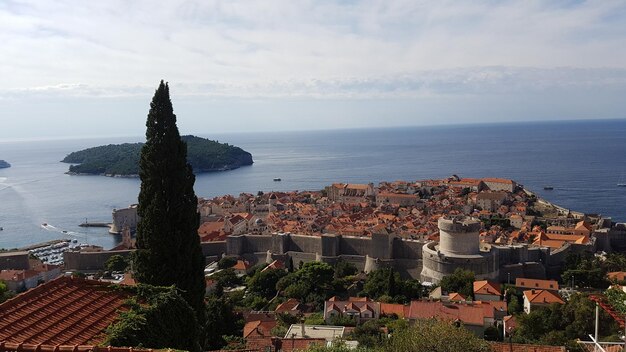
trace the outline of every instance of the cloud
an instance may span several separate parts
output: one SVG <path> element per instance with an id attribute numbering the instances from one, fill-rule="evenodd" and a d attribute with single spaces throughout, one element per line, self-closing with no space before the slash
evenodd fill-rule
<path id="1" fill-rule="evenodd" d="M 625 117 L 623 97 L 626 93 L 626 2 L 615 0 L 591 1 L 510 1 L 320 0 L 290 0 L 168 1 L 156 4 L 149 0 L 84 2 L 71 0 L 44 1 L 30 0 L 8 0 L 0 2 L 0 75 L 3 79 L 0 99 L 11 111 L 0 112 L 3 122 L 14 116 L 33 126 L 33 115 L 54 111 L 58 117 L 79 119 L 95 106 L 101 119 L 119 116 L 118 125 L 124 124 L 124 107 L 141 113 L 161 78 L 170 82 L 173 96 L 188 105 L 178 105 L 190 116 L 197 116 L 199 122 L 206 109 L 215 108 L 231 120 L 231 131 L 239 125 L 253 126 L 252 120 L 263 112 L 256 126 L 275 130 L 291 124 L 296 127 L 318 126 L 324 121 L 351 126 L 368 116 L 367 126 L 411 123 L 428 116 L 445 116 L 446 121 L 493 120 L 501 116 L 511 119 L 566 117 Z M 294 107 L 306 110 L 307 123 L 286 121 L 299 112 Z M 4 122 L 4 134 L 12 134 Z M 108 103 L 121 103 L 116 109 Z"/>
<path id="2" fill-rule="evenodd" d="M 523 94 L 538 94 L 557 91 L 566 92 L 584 91 L 595 92 L 610 90 L 626 91 L 626 69 L 540 68 L 498 67 L 480 67 L 442 70 L 419 71 L 411 74 L 370 77 L 340 77 L 325 79 L 298 79 L 235 83 L 224 81 L 217 81 L 202 83 L 172 83 L 174 94 L 179 97 L 236 98 L 290 98 L 339 99 L 393 99 L 424 98 L 440 96 L 457 96 Z M 149 96 L 153 90 L 154 86 L 95 86 L 82 83 L 0 90 L 0 95 L 6 99 L 25 99 L 59 97 L 142 97 Z"/>

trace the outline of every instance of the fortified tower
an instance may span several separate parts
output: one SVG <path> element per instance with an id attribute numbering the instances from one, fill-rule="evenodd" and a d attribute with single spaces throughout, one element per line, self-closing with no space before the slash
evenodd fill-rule
<path id="1" fill-rule="evenodd" d="M 440 235 L 440 242 L 430 242 L 423 246 L 423 268 L 421 274 L 421 280 L 437 283 L 445 276 L 453 273 L 456 268 L 461 268 L 473 271 L 477 279 L 497 279 L 499 275 L 499 260 L 497 251 L 491 249 L 481 251 L 480 247 L 479 232 L 482 225 L 478 219 L 464 216 L 443 216 L 437 221 Z"/>

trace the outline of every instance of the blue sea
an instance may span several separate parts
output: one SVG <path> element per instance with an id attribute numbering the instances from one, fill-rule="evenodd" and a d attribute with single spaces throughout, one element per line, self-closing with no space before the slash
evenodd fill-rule
<path id="1" fill-rule="evenodd" d="M 250 192 L 280 190 L 318 190 L 334 182 L 371 182 L 441 178 L 456 174 L 462 177 L 494 177 L 511 178 L 548 200 L 572 210 L 601 214 L 621 222 L 626 221 L 626 188 L 615 186 L 626 178 L 626 120 L 490 124 L 477 125 L 266 133 L 220 134 L 202 136 L 239 146 L 253 154 L 254 165 L 230 171 L 197 175 L 195 187 L 197 195 L 203 197 Z M 65 175 L 69 165 L 60 162 L 69 152 L 105 144 L 142 141 L 142 137 L 10 142 L 0 142 L 0 157 L 13 165 L 9 169 L 0 169 L 0 228 L 0 248 L 13 248 L 60 238 L 75 238 L 80 242 L 112 247 L 121 239 L 102 228 L 82 228 L 77 225 L 83 222 L 110 222 L 112 209 L 124 207 L 136 202 L 140 184 L 138 179 Z M 547 185 L 555 187 L 551 192 L 542 189 Z M 50 224 L 47 229 L 41 228 L 42 223 Z M 282 182 L 274 182 L 273 178 L 281 178 Z"/>

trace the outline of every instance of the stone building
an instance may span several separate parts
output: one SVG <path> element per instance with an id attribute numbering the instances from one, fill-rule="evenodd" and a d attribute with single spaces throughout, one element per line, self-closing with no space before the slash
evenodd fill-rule
<path id="1" fill-rule="evenodd" d="M 120 234 L 125 226 L 128 226 L 133 234 L 136 230 L 137 224 L 140 218 L 137 213 L 137 204 L 133 204 L 126 208 L 120 209 L 113 209 L 112 214 L 112 225 L 109 231 L 112 234 Z"/>
<path id="2" fill-rule="evenodd" d="M 480 250 L 479 232 L 482 224 L 478 219 L 462 216 L 455 216 L 449 217 L 445 216 L 438 219 L 440 241 L 427 243 L 423 247 L 421 280 L 437 283 L 445 276 L 453 273 L 456 268 L 461 268 L 473 271 L 477 279 L 499 280 L 499 256 L 497 251 L 493 249 L 485 250 Z"/>

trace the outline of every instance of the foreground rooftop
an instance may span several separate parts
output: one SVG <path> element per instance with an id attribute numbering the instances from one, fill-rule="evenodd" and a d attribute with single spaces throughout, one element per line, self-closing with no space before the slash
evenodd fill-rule
<path id="1" fill-rule="evenodd" d="M 78 278 L 66 277 L 61 277 L 30 290 L 0 304 L 0 344 L 5 348 L 10 345 L 39 345 L 42 349 L 58 347 L 64 345 L 76 346 L 83 345 L 87 349 L 103 342 L 105 338 L 104 331 L 118 316 L 120 310 L 124 310 L 124 304 L 129 294 L 106 283 Z"/>

